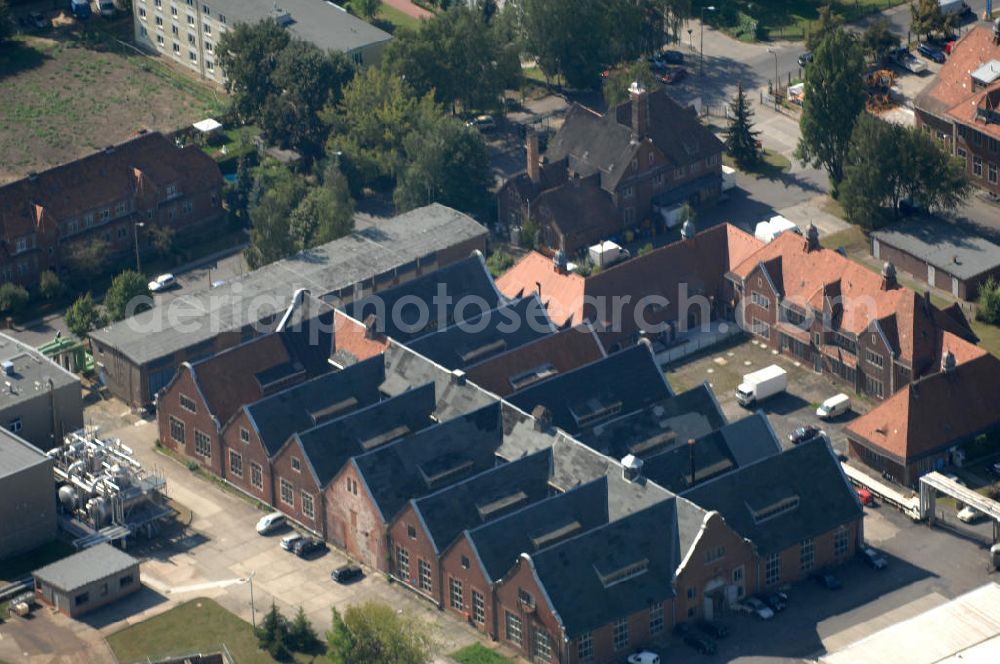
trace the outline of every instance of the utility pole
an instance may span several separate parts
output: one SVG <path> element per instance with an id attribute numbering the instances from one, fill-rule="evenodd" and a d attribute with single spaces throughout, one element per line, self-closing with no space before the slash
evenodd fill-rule
<path id="1" fill-rule="evenodd" d="M 775 68 L 775 73 L 774 86 L 772 92 L 774 103 L 774 110 L 778 112 L 778 90 L 780 86 L 780 82 L 778 78 L 778 58 L 776 50 L 769 48 L 766 50 L 774 56 Z"/>
<path id="2" fill-rule="evenodd" d="M 141 266 L 139 249 L 138 236 L 139 228 L 144 227 L 144 222 L 136 222 L 134 225 L 135 255 L 136 257 L 136 268 L 137 272 L 141 273 Z"/>
<path id="3" fill-rule="evenodd" d="M 256 629 L 255 614 L 255 609 L 253 589 L 253 579 L 255 575 L 255 571 L 252 571 L 248 577 L 250 588 L 251 609 L 252 615 L 252 625 L 254 629 Z"/>

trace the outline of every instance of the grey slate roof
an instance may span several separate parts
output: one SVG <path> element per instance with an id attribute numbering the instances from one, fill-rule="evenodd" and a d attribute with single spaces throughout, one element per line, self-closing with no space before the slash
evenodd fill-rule
<path id="1" fill-rule="evenodd" d="M 621 414 L 636 411 L 673 395 L 647 346 L 639 344 L 574 370 L 537 383 L 507 397 L 508 401 L 530 414 L 538 406 L 545 406 L 551 414 L 551 424 L 572 434 L 595 426 Z"/>
<path id="2" fill-rule="evenodd" d="M 673 577 L 681 559 L 675 500 L 666 500 L 633 515 L 592 530 L 530 555 L 531 563 L 551 605 L 563 626 L 567 638 L 573 638 L 674 596 Z M 616 580 L 614 575 L 623 573 L 630 565 L 644 566 L 641 573 Z"/>
<path id="3" fill-rule="evenodd" d="M 389 41 L 391 35 L 331 4 L 311 0 L 218 0 L 205 0 L 204 4 L 210 7 L 214 16 L 221 14 L 226 16 L 228 25 L 238 22 L 253 23 L 263 19 L 275 17 L 275 6 L 280 9 L 279 14 L 288 13 L 293 21 L 287 27 L 293 35 L 313 43 L 322 50 L 331 50 L 349 53 L 375 43 Z"/>
<path id="4" fill-rule="evenodd" d="M 730 526 L 743 537 L 752 541 L 762 556 L 780 551 L 805 539 L 818 536 L 862 517 L 862 509 L 855 492 L 848 482 L 832 450 L 824 439 L 817 438 L 704 483 L 681 495 L 704 509 L 718 511 Z"/>
<path id="5" fill-rule="evenodd" d="M 45 395 L 49 392 L 47 380 L 51 380 L 55 389 L 70 384 L 79 384 L 79 378 L 49 359 L 34 348 L 0 332 L 0 361 L 12 361 L 14 366 L 13 375 L 2 375 L 2 383 L 10 385 L 0 385 L 0 409 Z"/>
<path id="6" fill-rule="evenodd" d="M 692 448 L 683 440 L 679 440 L 670 450 L 644 459 L 643 474 L 657 484 L 675 493 L 680 493 L 696 485 L 768 456 L 780 453 L 781 448 L 763 414 L 759 413 L 696 438 Z M 695 469 L 695 476 L 692 483 L 691 472 L 692 450 Z"/>
<path id="7" fill-rule="evenodd" d="M 342 238 L 265 266 L 217 287 L 194 291 L 170 301 L 170 310 L 180 313 L 188 329 L 182 332 L 169 325 L 163 305 L 90 333 L 96 342 L 116 349 L 137 364 L 144 364 L 212 339 L 221 332 L 239 330 L 271 314 L 282 314 L 297 290 L 304 287 L 315 296 L 330 299 L 336 293 L 349 294 L 357 283 L 371 282 L 373 276 L 411 273 L 419 266 L 436 265 L 437 252 L 475 238 L 485 237 L 487 230 L 472 218 L 437 203 L 391 218 Z"/>
<path id="8" fill-rule="evenodd" d="M 556 328 L 549 319 L 545 308 L 535 294 L 453 324 L 446 328 L 423 336 L 407 344 L 411 349 L 448 369 L 462 369 L 555 333 Z"/>
<path id="9" fill-rule="evenodd" d="M 688 439 L 701 437 L 726 424 L 726 420 L 711 389 L 703 384 L 682 393 L 578 433 L 576 438 L 603 454 L 619 459 L 629 454 L 644 458 L 666 451 L 677 445 L 685 444 Z"/>
<path id="10" fill-rule="evenodd" d="M 548 483 L 552 458 L 551 450 L 544 450 L 511 462 L 489 469 L 480 474 L 431 494 L 411 501 L 430 538 L 436 552 L 442 553 L 464 530 L 474 528 L 546 498 L 552 493 Z"/>
<path id="11" fill-rule="evenodd" d="M 0 427 L 0 479 L 17 473 L 40 464 L 52 463 L 52 460 L 33 445 L 8 430 L 4 427 Z"/>
<path id="12" fill-rule="evenodd" d="M 379 355 L 339 371 L 324 374 L 243 407 L 255 427 L 269 456 L 275 455 L 292 434 L 312 428 L 324 421 L 380 401 L 379 387 L 385 378 L 385 369 L 382 356 Z"/>
<path id="13" fill-rule="evenodd" d="M 139 564 L 138 560 L 107 543 L 102 543 L 74 554 L 54 563 L 48 565 L 33 572 L 35 579 L 63 591 L 71 592 L 88 584 L 126 571 Z"/>
<path id="14" fill-rule="evenodd" d="M 434 385 L 431 383 L 414 388 L 395 397 L 374 404 L 307 430 L 294 434 L 314 472 L 319 485 L 322 489 L 335 477 L 351 457 L 365 453 L 379 446 L 393 442 L 404 436 L 424 429 L 434 424 L 430 417 L 435 405 Z"/>
<path id="15" fill-rule="evenodd" d="M 435 383 L 435 393 L 437 401 L 434 414 L 435 419 L 441 422 L 460 416 L 496 402 L 495 398 L 471 383 L 459 384 L 448 371 L 399 344 L 391 343 L 382 355 L 386 369 L 386 379 L 380 389 L 386 396 L 395 396 L 410 389 L 415 385 L 421 385 L 431 382 Z"/>
<path id="16" fill-rule="evenodd" d="M 376 315 L 376 331 L 402 343 L 406 343 L 448 326 L 462 318 L 467 318 L 495 308 L 506 300 L 496 288 L 481 256 L 476 254 L 428 274 L 350 303 L 344 308 L 347 314 L 363 323 L 369 315 Z M 450 299 L 438 299 L 439 295 Z"/>
<path id="17" fill-rule="evenodd" d="M 894 224 L 872 234 L 878 241 L 912 255 L 947 273 L 964 280 L 977 276 L 1000 266 L 1000 247 L 986 239 L 975 235 L 953 224 L 918 218 Z"/>
<path id="18" fill-rule="evenodd" d="M 495 403 L 468 414 L 442 423 L 365 454 L 353 458 L 353 462 L 374 503 L 386 522 L 391 521 L 409 500 L 420 497 L 465 479 L 496 465 L 495 453 L 502 440 L 502 434 L 499 404 Z"/>

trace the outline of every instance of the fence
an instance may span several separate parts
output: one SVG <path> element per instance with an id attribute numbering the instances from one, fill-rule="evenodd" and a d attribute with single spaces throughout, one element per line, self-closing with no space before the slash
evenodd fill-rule
<path id="1" fill-rule="evenodd" d="M 742 334 L 742 330 L 734 323 L 730 321 L 712 323 L 709 330 L 705 331 L 697 330 L 687 333 L 678 340 L 677 344 L 661 351 L 654 345 L 655 357 L 658 364 L 665 365 L 719 344 Z"/>

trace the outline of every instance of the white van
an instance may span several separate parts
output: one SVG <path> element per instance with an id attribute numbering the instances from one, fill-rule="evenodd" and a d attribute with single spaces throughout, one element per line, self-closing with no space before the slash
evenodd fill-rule
<path id="1" fill-rule="evenodd" d="M 822 419 L 830 419 L 841 415 L 847 412 L 851 409 L 851 402 L 848 395 L 841 393 L 827 399 L 816 409 L 816 416 Z"/>
<path id="2" fill-rule="evenodd" d="M 285 516 L 280 513 L 272 513 L 262 517 L 256 524 L 256 531 L 261 535 L 265 535 L 285 525 L 286 521 Z"/>

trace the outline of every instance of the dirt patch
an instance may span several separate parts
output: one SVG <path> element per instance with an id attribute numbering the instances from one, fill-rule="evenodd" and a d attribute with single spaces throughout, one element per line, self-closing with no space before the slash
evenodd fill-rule
<path id="1" fill-rule="evenodd" d="M 65 28 L 53 30 L 47 37 L 30 36 L 19 39 L 0 53 L 0 83 L 4 91 L 0 100 L 0 184 L 20 178 L 33 171 L 41 171 L 126 139 L 141 129 L 171 131 L 218 112 L 226 103 L 225 95 L 174 72 L 151 57 L 132 52 L 109 35 Z"/>

